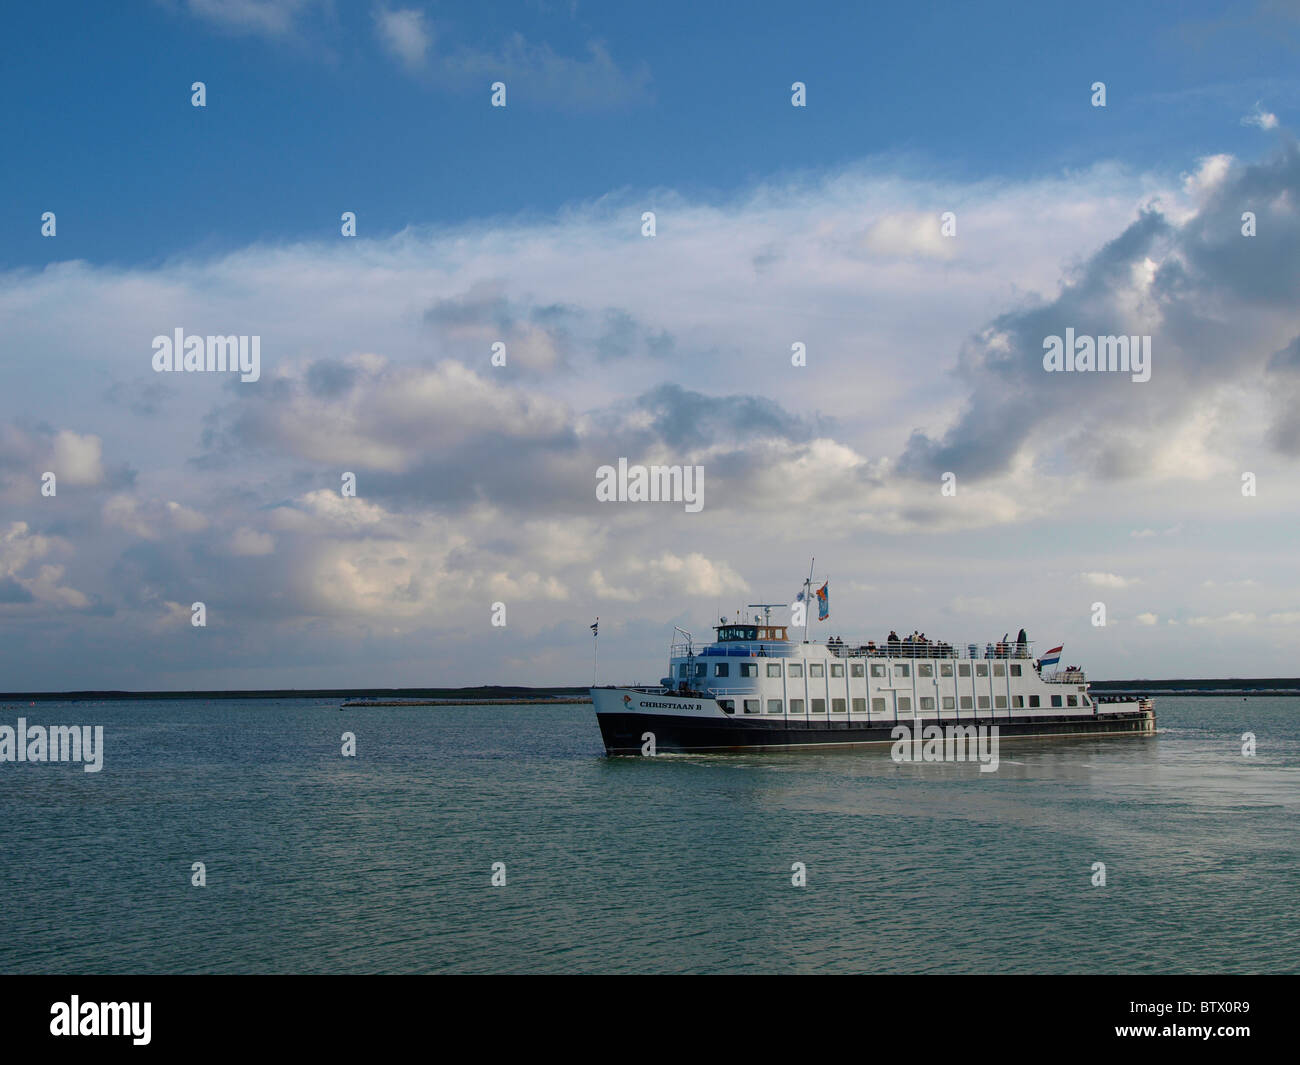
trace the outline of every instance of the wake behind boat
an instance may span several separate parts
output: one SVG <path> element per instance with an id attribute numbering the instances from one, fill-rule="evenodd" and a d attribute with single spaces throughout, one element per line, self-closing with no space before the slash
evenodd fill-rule
<path id="1" fill-rule="evenodd" d="M 606 752 L 619 755 L 889 744 L 896 726 L 997 726 L 1001 736 L 1153 735 L 1156 727 L 1150 698 L 1100 699 L 1092 696 L 1082 668 L 1059 669 L 1060 646 L 1035 659 L 1023 629 L 1016 640 L 953 644 L 909 636 L 852 646 L 836 638 L 818 644 L 805 640 L 796 643 L 787 636 L 790 626 L 770 623 L 771 604 L 751 604 L 765 608 L 763 620 L 731 622 L 721 617 L 713 642 L 698 646 L 684 629 L 670 647 L 670 670 L 658 687 L 592 687 L 591 694 Z M 812 602 L 810 578 L 792 610 Z M 828 587 L 816 591 L 821 617 L 826 617 Z"/>

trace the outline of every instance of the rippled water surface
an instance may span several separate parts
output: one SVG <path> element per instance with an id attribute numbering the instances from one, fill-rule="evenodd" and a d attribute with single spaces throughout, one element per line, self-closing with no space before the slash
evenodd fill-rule
<path id="1" fill-rule="evenodd" d="M 318 700 L 90 702 L 0 706 L 0 724 L 103 724 L 107 754 L 98 775 L 71 765 L 0 764 L 0 971 L 9 972 L 1248 972 L 1300 970 L 1300 698 L 1158 698 L 1158 737 L 1003 742 L 1000 772 L 981 775 L 974 765 L 895 764 L 883 750 L 621 759 L 604 758 L 591 706 L 503 706 L 346 709 Z M 356 732 L 357 758 L 340 757 L 343 731 Z M 206 863 L 207 887 L 189 885 L 194 861 Z M 791 886 L 793 862 L 807 865 L 807 887 Z M 1242 757 L 1242 733 L 1256 734 L 1258 755 Z M 506 863 L 506 886 L 490 886 L 494 862 Z M 1107 886 L 1093 887 L 1091 865 L 1105 862 Z"/>

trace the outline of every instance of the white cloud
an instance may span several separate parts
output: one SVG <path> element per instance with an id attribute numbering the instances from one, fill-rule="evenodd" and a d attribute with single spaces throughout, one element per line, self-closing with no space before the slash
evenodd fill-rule
<path id="1" fill-rule="evenodd" d="M 1263 109 L 1258 100 L 1252 112 L 1241 119 L 1241 125 L 1254 126 L 1265 131 L 1270 131 L 1278 127 L 1279 121 L 1276 115 Z"/>
<path id="2" fill-rule="evenodd" d="M 374 14 L 377 32 L 383 45 L 410 70 L 418 70 L 425 65 L 427 54 L 432 43 L 432 33 L 427 25 L 424 13 L 417 9 L 392 10 L 380 7 Z"/>

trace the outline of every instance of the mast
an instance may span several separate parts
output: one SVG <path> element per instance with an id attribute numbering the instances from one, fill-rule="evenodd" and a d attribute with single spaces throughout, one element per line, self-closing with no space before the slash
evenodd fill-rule
<path id="1" fill-rule="evenodd" d="M 804 599 L 805 611 L 804 634 L 804 643 L 808 643 L 808 632 L 809 612 L 811 608 L 811 590 L 815 561 L 815 556 L 810 559 L 810 569 L 808 577 L 804 584 Z"/>

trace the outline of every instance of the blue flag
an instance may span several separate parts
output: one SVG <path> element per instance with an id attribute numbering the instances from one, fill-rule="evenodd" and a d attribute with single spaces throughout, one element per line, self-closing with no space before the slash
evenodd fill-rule
<path id="1" fill-rule="evenodd" d="M 816 595 L 818 603 L 818 620 L 825 620 L 829 615 L 829 604 L 828 581 L 821 588 L 816 591 Z"/>

